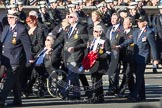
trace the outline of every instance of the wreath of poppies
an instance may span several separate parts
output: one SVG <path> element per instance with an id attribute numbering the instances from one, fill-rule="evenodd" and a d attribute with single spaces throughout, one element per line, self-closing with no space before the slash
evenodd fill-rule
<path id="1" fill-rule="evenodd" d="M 85 56 L 82 62 L 82 65 L 85 70 L 91 69 L 94 64 L 95 64 L 96 60 L 98 57 L 97 53 L 93 51 L 91 51 L 88 53 L 89 54 Z"/>

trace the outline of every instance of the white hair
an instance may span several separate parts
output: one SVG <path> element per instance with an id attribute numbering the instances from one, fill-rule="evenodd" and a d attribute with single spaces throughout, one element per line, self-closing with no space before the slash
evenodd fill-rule
<path id="1" fill-rule="evenodd" d="M 102 26 L 100 25 L 96 25 L 95 27 L 94 25 L 94 30 L 101 31 L 103 32 L 104 30 Z"/>
<path id="2" fill-rule="evenodd" d="M 72 12 L 69 14 L 76 18 L 76 21 L 79 21 L 79 17 L 77 12 Z"/>

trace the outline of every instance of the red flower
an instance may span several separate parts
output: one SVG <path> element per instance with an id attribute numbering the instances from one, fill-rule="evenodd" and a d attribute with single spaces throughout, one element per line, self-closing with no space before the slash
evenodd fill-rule
<path id="1" fill-rule="evenodd" d="M 87 70 L 91 68 L 93 68 L 91 67 L 95 64 L 97 57 L 98 57 L 96 52 L 90 51 L 87 56 L 85 56 L 82 62 L 82 65 L 85 70 Z"/>

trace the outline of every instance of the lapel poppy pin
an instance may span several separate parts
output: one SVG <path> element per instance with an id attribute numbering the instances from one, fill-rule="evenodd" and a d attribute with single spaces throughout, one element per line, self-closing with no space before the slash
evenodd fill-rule
<path id="1" fill-rule="evenodd" d="M 115 31 L 120 32 L 120 29 L 119 28 Z"/>

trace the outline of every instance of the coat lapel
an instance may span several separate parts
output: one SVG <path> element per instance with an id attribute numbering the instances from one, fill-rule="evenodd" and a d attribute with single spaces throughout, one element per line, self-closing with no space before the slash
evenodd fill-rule
<path id="1" fill-rule="evenodd" d="M 107 37 L 110 41 L 110 36 L 112 35 L 110 35 L 112 27 L 112 26 L 108 29 L 107 33 Z"/>

